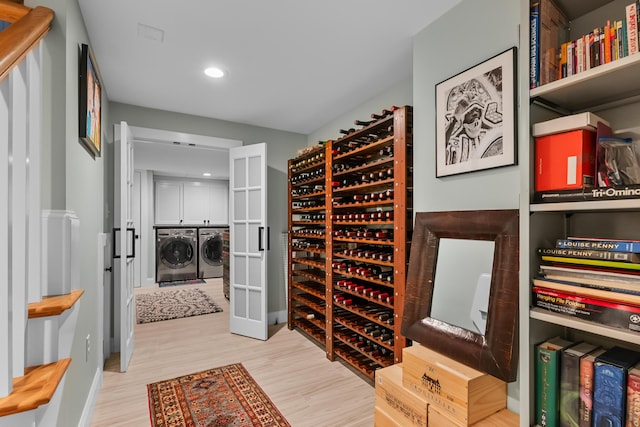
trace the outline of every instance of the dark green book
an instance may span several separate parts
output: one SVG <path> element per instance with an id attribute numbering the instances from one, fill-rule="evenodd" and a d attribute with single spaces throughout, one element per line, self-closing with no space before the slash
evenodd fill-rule
<path id="1" fill-rule="evenodd" d="M 584 356 L 599 347 L 594 344 L 586 342 L 581 342 L 564 349 L 561 353 L 560 374 L 560 402 L 559 406 L 561 427 L 579 427 L 579 417 L 580 398 L 579 394 L 580 382 L 580 360 Z"/>
<path id="2" fill-rule="evenodd" d="M 574 343 L 560 337 L 554 337 L 535 346 L 535 375 L 536 389 L 535 393 L 536 423 L 542 427 L 554 427 L 559 425 L 559 404 L 561 351 Z"/>

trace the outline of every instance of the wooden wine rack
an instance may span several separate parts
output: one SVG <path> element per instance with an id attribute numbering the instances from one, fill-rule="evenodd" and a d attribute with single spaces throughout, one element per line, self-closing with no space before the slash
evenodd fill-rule
<path id="1" fill-rule="evenodd" d="M 390 114 L 356 130 L 352 130 L 340 139 L 323 143 L 288 161 L 289 202 L 288 211 L 288 327 L 302 332 L 325 349 L 327 358 L 333 360 L 338 357 L 372 380 L 376 369 L 401 362 L 402 350 L 408 343 L 400 331 L 413 216 L 412 207 L 412 106 L 397 108 Z M 363 269 L 392 269 L 391 280 L 373 275 L 364 276 L 360 270 L 337 268 L 335 264 L 352 263 Z M 379 171 L 386 171 L 383 177 L 361 180 Z M 386 259 L 361 255 L 382 253 Z M 355 230 L 362 232 L 363 236 L 346 236 Z M 378 200 L 362 201 L 365 194 Z M 340 165 L 347 163 L 350 168 L 341 170 Z M 381 239 L 371 235 L 381 231 Z M 392 191 L 392 197 L 379 195 Z M 380 211 L 384 217 L 372 217 Z M 387 294 L 388 298 L 380 298 L 379 294 Z"/>

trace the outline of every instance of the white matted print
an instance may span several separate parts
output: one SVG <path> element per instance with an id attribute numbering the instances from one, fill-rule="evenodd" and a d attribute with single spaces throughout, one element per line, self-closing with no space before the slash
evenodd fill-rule
<path id="1" fill-rule="evenodd" d="M 516 105 L 515 88 L 516 48 L 514 47 L 436 85 L 436 177 L 441 177 L 516 164 Z"/>

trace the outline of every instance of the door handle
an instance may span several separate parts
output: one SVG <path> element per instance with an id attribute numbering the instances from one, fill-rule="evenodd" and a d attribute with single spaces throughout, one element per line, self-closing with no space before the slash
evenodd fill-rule
<path id="1" fill-rule="evenodd" d="M 267 250 L 270 250 L 270 227 L 267 226 Z"/>
<path id="2" fill-rule="evenodd" d="M 262 235 L 264 228 L 263 226 L 259 226 L 258 229 L 258 251 L 264 251 L 263 243 L 262 239 Z"/>

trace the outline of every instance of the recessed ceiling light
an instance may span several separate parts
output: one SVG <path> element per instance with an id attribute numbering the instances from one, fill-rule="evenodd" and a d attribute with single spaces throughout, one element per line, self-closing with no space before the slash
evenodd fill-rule
<path id="1" fill-rule="evenodd" d="M 211 176 L 211 173 L 206 172 L 202 174 L 204 175 L 202 176 L 209 177 Z"/>
<path id="2" fill-rule="evenodd" d="M 205 69 L 204 73 L 208 76 L 214 78 L 220 78 L 224 76 L 225 75 L 224 71 L 219 68 L 215 67 L 210 67 L 206 69 Z"/>

